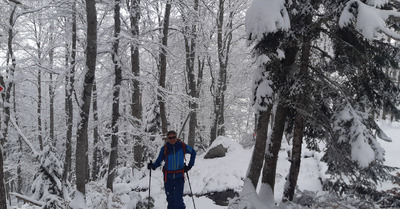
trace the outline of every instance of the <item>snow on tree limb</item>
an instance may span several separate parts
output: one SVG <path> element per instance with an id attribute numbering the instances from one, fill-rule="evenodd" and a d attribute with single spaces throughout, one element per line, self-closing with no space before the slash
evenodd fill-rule
<path id="1" fill-rule="evenodd" d="M 21 137 L 25 143 L 29 146 L 35 157 L 39 156 L 39 154 L 36 150 L 32 144 L 27 138 L 21 130 L 17 124 L 14 118 L 10 116 L 10 120 L 15 128 L 18 132 Z"/>
<path id="2" fill-rule="evenodd" d="M 279 30 L 288 30 L 290 27 L 290 21 L 288 13 L 286 7 L 284 6 L 285 0 L 253 0 L 252 4 L 248 10 L 247 10 L 245 19 L 246 33 L 250 44 L 252 41 L 256 40 L 260 41 L 264 35 L 271 32 L 275 32 Z"/>
<path id="3" fill-rule="evenodd" d="M 376 139 L 370 128 L 366 126 L 368 115 L 364 112 L 356 110 L 353 106 L 349 104 L 345 104 L 338 113 L 334 116 L 334 130 L 337 134 L 339 136 L 338 141 L 340 143 L 345 143 L 351 146 L 351 159 L 356 162 L 357 162 L 360 168 L 363 169 L 367 168 L 370 164 L 372 162 L 376 160 L 380 161 L 384 161 L 384 150 L 376 140 Z"/>
<path id="4" fill-rule="evenodd" d="M 25 203 L 27 202 L 37 206 L 41 207 L 46 204 L 45 203 L 41 201 L 38 201 L 30 197 L 14 192 L 10 192 L 9 194 L 14 196 L 19 199 L 24 201 Z"/>
<path id="5" fill-rule="evenodd" d="M 369 40 L 371 40 L 379 34 L 377 33 L 383 33 L 389 37 L 394 38 L 392 39 L 400 40 L 400 34 L 390 29 L 386 24 L 389 17 L 400 17 L 400 12 L 396 10 L 385 10 L 378 8 L 389 1 L 381 0 L 369 0 L 367 5 L 359 0 L 352 0 L 348 1 L 343 11 L 340 16 L 339 23 L 339 27 L 344 27 L 349 25 L 354 22 L 356 27 L 363 35 L 363 36 Z"/>

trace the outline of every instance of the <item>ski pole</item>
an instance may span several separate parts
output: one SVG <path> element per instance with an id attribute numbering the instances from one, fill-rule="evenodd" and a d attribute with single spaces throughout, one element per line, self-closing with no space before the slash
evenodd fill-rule
<path id="1" fill-rule="evenodd" d="M 186 174 L 188 180 L 189 186 L 191 193 L 193 203 L 194 209 L 196 209 L 195 203 L 194 199 L 191 185 L 189 175 L 187 171 Z"/>
<path id="2" fill-rule="evenodd" d="M 149 189 L 148 204 L 148 209 L 150 209 L 150 196 L 151 182 L 151 170 L 153 169 L 149 169 L 150 172 L 149 177 Z M 150 159 L 150 164 L 152 164 L 152 162 Z"/>

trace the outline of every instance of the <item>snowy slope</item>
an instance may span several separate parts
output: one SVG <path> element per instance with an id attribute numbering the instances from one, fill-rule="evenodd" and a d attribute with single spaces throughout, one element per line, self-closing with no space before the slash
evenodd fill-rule
<path id="1" fill-rule="evenodd" d="M 386 153 L 386 165 L 398 167 L 400 168 L 400 162 L 399 158 L 400 152 L 399 154 L 400 146 L 400 123 L 397 122 L 393 123 L 386 122 L 382 122 L 381 121 L 380 126 L 384 131 L 387 135 L 389 137 L 392 139 L 392 142 L 386 142 L 382 140 L 380 140 L 380 142 L 381 146 L 385 149 Z"/>
<path id="2" fill-rule="evenodd" d="M 393 123 L 389 122 L 382 122 L 379 124 L 381 128 L 387 135 L 389 137 L 392 139 L 392 142 L 388 142 L 381 140 L 379 141 L 381 145 L 384 149 L 386 158 L 384 159 L 386 160 L 385 164 L 391 166 L 395 167 L 400 168 L 400 151 L 399 153 L 400 147 L 400 123 L 398 122 Z M 385 182 L 387 183 L 383 183 L 381 189 L 383 190 L 387 190 L 392 189 L 394 185 L 390 182 Z"/>
<path id="3" fill-rule="evenodd" d="M 211 192 L 232 189 L 239 192 L 243 184 L 243 180 L 245 176 L 252 153 L 252 149 L 244 149 L 237 143 L 224 137 L 219 137 L 217 142 L 229 147 L 227 155 L 223 158 L 213 159 L 204 159 L 204 154 L 197 156 L 195 165 L 189 173 L 192 190 L 195 195 L 203 195 Z M 149 176 L 149 171 L 144 169 L 136 172 L 134 178 L 129 174 L 128 170 L 118 172 L 121 173 L 127 172 L 126 176 L 116 179 L 115 189 L 114 194 L 105 191 L 104 186 L 106 182 L 100 182 L 96 184 L 90 183 L 87 198 L 88 208 L 100 208 L 92 206 L 104 200 L 103 196 L 108 196 L 109 200 L 117 197 L 119 204 L 103 204 L 105 208 L 121 208 L 132 209 L 140 199 L 144 199 L 148 196 Z M 298 188 L 301 190 L 307 190 L 322 193 L 322 187 L 319 179 L 325 178 L 326 165 L 319 161 L 323 154 L 307 150 L 303 145 L 303 157 L 298 182 Z M 400 167 L 399 155 L 400 141 L 400 123 L 381 123 L 380 125 L 387 135 L 393 139 L 393 142 L 386 142 L 379 140 L 381 145 L 386 151 L 386 163 L 387 165 Z M 279 156 L 279 160 L 277 170 L 275 193 L 275 202 L 279 203 L 281 201 L 285 179 L 289 169 L 289 163 L 287 159 L 287 152 L 291 148 L 284 139 Z M 162 171 L 159 169 L 152 171 L 150 192 L 155 201 L 154 204 L 156 209 L 165 209 L 167 206 L 166 198 L 163 187 Z M 200 197 L 198 196 L 193 198 L 197 209 L 222 209 L 228 208 L 225 206 L 218 206 L 213 201 L 206 197 Z M 188 195 L 183 198 L 188 209 L 193 209 L 192 198 Z M 394 185 L 389 182 L 382 185 L 382 190 L 391 189 Z M 186 194 L 190 194 L 190 188 L 186 179 L 185 190 Z M 26 205 L 17 208 L 34 208 Z"/>
<path id="4" fill-rule="evenodd" d="M 215 191 L 222 191 L 228 189 L 233 189 L 240 192 L 252 153 L 252 149 L 243 149 L 240 145 L 233 141 L 223 137 L 219 137 L 216 141 L 218 140 L 226 146 L 229 146 L 228 152 L 226 156 L 222 158 L 212 159 L 204 159 L 204 154 L 197 156 L 196 163 L 189 173 L 190 181 L 194 195 L 200 195 Z M 299 176 L 299 189 L 304 190 L 316 191 L 321 191 L 322 187 L 318 179 L 323 176 L 325 167 L 318 161 L 322 157 L 321 153 L 316 153 L 305 150 L 302 155 L 308 158 L 303 158 Z M 287 158 L 287 150 L 290 150 L 290 146 L 284 141 L 281 148 L 277 172 L 277 176 L 275 194 L 275 201 L 279 203 L 281 199 L 285 182 L 285 177 L 288 172 L 290 164 Z M 155 208 L 160 209 L 166 208 L 165 194 L 163 189 L 162 174 L 161 170 L 158 169 L 152 173 L 152 183 L 151 190 L 152 195 L 155 199 Z M 218 209 L 226 207 L 216 205 L 209 199 L 205 197 L 195 197 L 196 208 Z M 184 200 L 188 209 L 194 208 L 192 200 L 189 196 L 185 196 Z M 188 183 L 185 183 L 185 193 L 190 194 L 190 189 Z M 141 182 L 148 185 L 148 177 L 141 179 Z M 147 194 L 143 193 L 144 198 Z"/>

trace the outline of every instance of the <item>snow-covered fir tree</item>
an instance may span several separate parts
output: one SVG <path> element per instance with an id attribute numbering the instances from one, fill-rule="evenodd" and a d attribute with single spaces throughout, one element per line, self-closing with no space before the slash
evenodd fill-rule
<path id="1" fill-rule="evenodd" d="M 54 147 L 50 143 L 45 146 L 39 157 L 40 162 L 40 166 L 37 173 L 34 178 L 34 181 L 31 188 L 33 194 L 33 198 L 40 201 L 45 202 L 43 208 L 48 209 L 52 208 L 54 209 L 58 208 L 62 208 L 63 202 L 62 200 L 63 196 L 63 192 L 61 179 L 63 170 L 62 169 L 62 164 L 60 160 Z"/>
<path id="2" fill-rule="evenodd" d="M 268 166 L 263 168 L 270 174 L 275 174 L 271 167 L 270 156 L 277 156 L 270 151 L 278 149 L 282 135 L 276 136 L 278 120 L 267 120 L 281 115 L 274 111 L 281 106 L 286 108 L 287 114 L 279 126 L 284 127 L 293 144 L 290 170 L 284 196 L 292 201 L 300 165 L 301 147 L 303 139 L 313 148 L 317 140 L 325 140 L 327 147 L 324 159 L 328 164 L 330 174 L 335 177 L 325 182 L 326 188 L 339 177 L 342 190 L 364 196 L 374 196 L 377 182 L 396 178 L 389 172 L 394 169 L 384 165 L 384 152 L 379 145 L 378 138 L 388 139 L 370 115 L 371 112 L 378 112 L 383 109 L 398 119 L 398 111 L 395 107 L 399 91 L 397 87 L 384 72 L 385 67 L 392 67 L 397 61 L 391 58 L 396 56 L 397 50 L 388 40 L 399 36 L 384 23 L 391 17 L 399 17 L 398 5 L 387 1 L 368 1 L 367 3 L 360 1 L 268 1 L 254 0 L 246 15 L 246 32 L 250 42 L 255 42 L 255 56 L 259 64 L 254 77 L 254 107 L 260 114 L 258 124 L 256 145 L 248 175 L 252 186 L 245 182 L 244 193 L 256 188 L 261 170 L 260 157 L 254 157 L 264 152 L 257 145 L 263 147 L 263 143 L 257 144 L 258 141 L 266 141 L 267 147 L 265 158 Z M 290 68 L 284 66 L 291 58 L 289 52 L 294 53 L 295 59 Z M 365 194 L 360 183 L 364 181 L 368 182 L 367 186 L 371 191 Z M 263 194 L 263 190 L 257 195 L 261 198 L 270 192 Z M 262 181 L 263 186 L 266 182 L 273 188 L 271 181 Z M 272 130 L 264 123 L 271 123 Z M 265 130 L 273 132 L 271 135 L 266 134 Z M 290 91 L 285 91 L 287 84 Z M 337 186 L 333 191 L 338 191 Z M 349 172 L 344 172 L 348 168 Z"/>
<path id="3" fill-rule="evenodd" d="M 154 140 L 156 135 L 160 134 L 161 130 L 161 120 L 160 115 L 159 104 L 157 101 L 156 94 L 155 92 L 151 92 L 150 100 L 148 105 L 145 108 L 145 114 L 144 112 L 145 120 L 145 132 L 149 134 L 150 136 L 150 140 L 152 141 Z"/>

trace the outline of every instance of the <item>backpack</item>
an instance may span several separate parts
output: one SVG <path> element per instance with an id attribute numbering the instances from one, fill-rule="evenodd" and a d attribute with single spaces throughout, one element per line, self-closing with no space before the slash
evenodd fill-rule
<path id="1" fill-rule="evenodd" d="M 163 168 L 164 176 L 164 181 L 167 182 L 167 174 L 169 173 L 171 174 L 182 173 L 182 174 L 184 178 L 184 168 L 180 170 L 173 171 L 169 171 Z M 177 143 L 180 142 L 182 143 L 182 147 L 184 158 L 185 163 L 186 161 L 186 156 L 185 158 L 186 150 L 186 144 L 182 141 L 179 139 L 178 138 Z M 164 148 L 164 161 L 166 165 L 168 165 L 167 148 L 167 143 L 165 143 Z"/>

